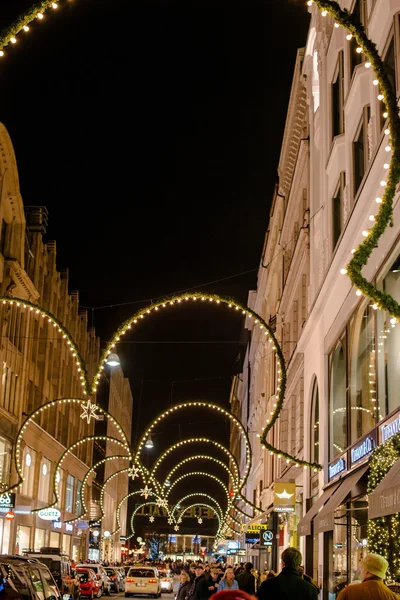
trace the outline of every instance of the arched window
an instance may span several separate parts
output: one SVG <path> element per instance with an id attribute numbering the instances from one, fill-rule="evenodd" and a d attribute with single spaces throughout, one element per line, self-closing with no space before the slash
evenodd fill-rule
<path id="1" fill-rule="evenodd" d="M 343 451 L 347 446 L 347 415 L 346 372 L 346 358 L 345 351 L 341 342 L 336 347 L 331 356 L 330 375 L 330 405 L 331 409 L 330 438 L 330 443 L 331 447 L 330 456 L 331 460 Z"/>

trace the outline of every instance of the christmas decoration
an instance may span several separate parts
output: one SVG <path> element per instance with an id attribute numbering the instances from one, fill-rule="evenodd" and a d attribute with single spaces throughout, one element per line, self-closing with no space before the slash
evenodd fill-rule
<path id="1" fill-rule="evenodd" d="M 95 418 L 93 419 L 98 420 L 102 417 L 96 412 L 98 407 L 95 403 L 92 403 L 90 399 L 88 399 L 87 404 L 84 408 L 84 409 L 81 415 L 80 415 L 82 419 L 87 419 L 87 423 L 89 424 L 91 420 L 91 418 Z"/>

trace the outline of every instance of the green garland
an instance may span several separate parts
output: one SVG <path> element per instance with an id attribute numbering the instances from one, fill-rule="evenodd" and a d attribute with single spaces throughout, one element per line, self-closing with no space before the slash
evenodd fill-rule
<path id="1" fill-rule="evenodd" d="M 392 515 L 381 517 L 374 519 L 369 519 L 368 524 L 368 537 L 369 551 L 382 555 L 388 560 L 389 564 L 387 575 L 388 581 L 393 580 L 400 572 L 400 512 Z M 372 454 L 370 462 L 370 471 L 368 479 L 367 493 L 371 494 L 382 480 L 394 464 L 400 457 L 400 434 L 396 434 L 382 445 L 376 448 Z"/>
<path id="2" fill-rule="evenodd" d="M 43 13 L 50 8 L 55 0 L 42 0 L 31 7 L 24 13 L 18 17 L 12 25 L 1 33 L 0 38 L 0 50 L 4 48 L 9 44 L 11 39 L 20 33 L 24 27 L 29 25 L 33 21 L 37 19 L 38 13 Z"/>
<path id="3" fill-rule="evenodd" d="M 362 25 L 356 15 L 349 13 L 346 9 L 342 10 L 337 2 L 330 0 L 313 0 L 318 8 L 327 12 L 354 37 L 371 64 L 383 95 L 388 114 L 390 128 L 392 155 L 388 172 L 387 182 L 375 223 L 368 231 L 368 236 L 357 248 L 347 266 L 347 273 L 353 285 L 365 296 L 374 302 L 381 309 L 386 311 L 393 317 L 400 321 L 400 305 L 392 296 L 378 289 L 362 275 L 362 269 L 367 263 L 374 249 L 378 247 L 379 240 L 389 225 L 393 227 L 393 202 L 397 185 L 400 180 L 400 123 L 396 95 L 390 83 L 385 66 L 373 42 L 368 38 Z"/>

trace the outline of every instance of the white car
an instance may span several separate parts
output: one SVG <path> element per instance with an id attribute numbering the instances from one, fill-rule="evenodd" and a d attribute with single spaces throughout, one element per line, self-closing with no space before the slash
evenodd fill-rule
<path id="1" fill-rule="evenodd" d="M 150 595 L 158 599 L 161 595 L 161 587 L 158 570 L 154 567 L 140 566 L 135 566 L 130 569 L 125 580 L 125 597 L 140 595 Z"/>
<path id="2" fill-rule="evenodd" d="M 97 563 L 92 563 L 81 563 L 76 565 L 75 568 L 90 568 L 95 572 L 97 579 L 101 581 L 102 594 L 111 595 L 111 582 L 104 568 L 101 564 Z"/>
<path id="3" fill-rule="evenodd" d="M 159 570 L 159 574 L 161 587 L 161 592 L 165 592 L 172 593 L 173 591 L 173 585 L 174 581 L 172 576 L 170 575 L 170 571 Z"/>

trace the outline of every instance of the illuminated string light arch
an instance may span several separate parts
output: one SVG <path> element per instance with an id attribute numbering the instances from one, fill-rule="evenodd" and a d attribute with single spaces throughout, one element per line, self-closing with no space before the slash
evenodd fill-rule
<path id="1" fill-rule="evenodd" d="M 152 505 L 158 505 L 153 501 L 149 501 L 151 502 L 146 502 L 138 505 L 134 510 L 131 515 L 130 524 L 131 522 L 131 534 L 125 538 L 128 540 L 132 538 L 135 534 L 134 523 L 134 518 L 139 510 L 145 506 Z M 170 514 L 168 508 L 166 508 L 169 516 Z M 160 515 L 160 518 L 163 518 L 165 516 Z"/>
<path id="2" fill-rule="evenodd" d="M 218 525 L 217 534 L 218 534 L 221 528 L 222 523 L 222 519 L 215 507 L 212 506 L 206 503 L 194 503 L 184 508 L 179 515 L 179 519 L 182 519 L 183 515 L 189 510 L 194 507 L 206 507 L 212 510 L 216 516 L 218 520 Z M 196 518 L 198 517 L 194 517 L 192 518 Z"/>
<path id="3" fill-rule="evenodd" d="M 171 513 L 174 518 L 174 512 L 179 509 L 177 509 L 177 506 L 181 505 L 184 501 L 190 498 L 194 498 L 199 496 L 204 497 L 211 501 L 213 501 L 216 505 L 221 515 L 221 517 L 224 513 L 224 512 L 221 507 L 217 500 L 210 495 L 204 492 L 193 492 L 191 493 L 186 495 L 181 498 L 180 499 L 175 505 Z"/>
<path id="4" fill-rule="evenodd" d="M 196 460 L 207 460 L 212 461 L 219 465 L 227 471 L 232 481 L 237 489 L 238 483 L 238 472 L 235 476 L 227 465 L 218 459 L 211 456 L 205 455 L 194 455 L 184 459 L 177 464 L 168 474 L 166 478 L 166 482 L 172 479 L 173 474 L 183 466 L 189 462 Z"/>

